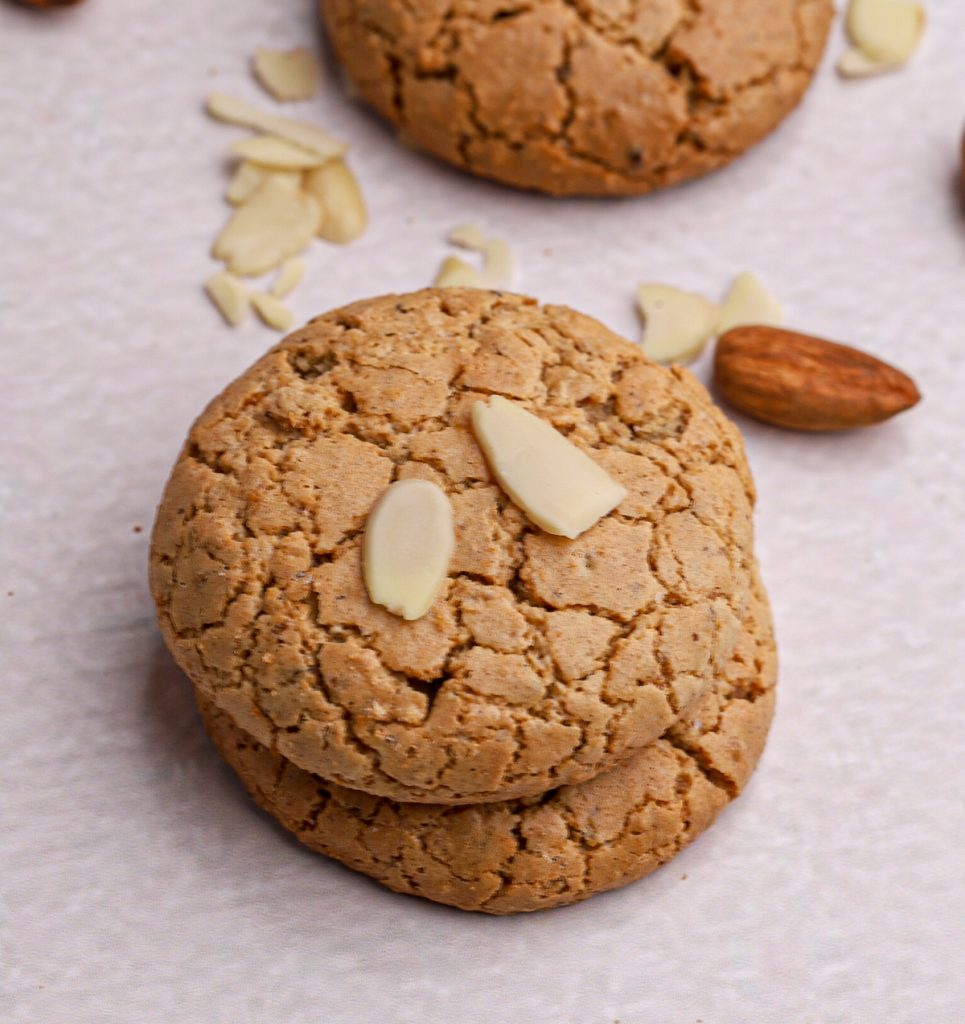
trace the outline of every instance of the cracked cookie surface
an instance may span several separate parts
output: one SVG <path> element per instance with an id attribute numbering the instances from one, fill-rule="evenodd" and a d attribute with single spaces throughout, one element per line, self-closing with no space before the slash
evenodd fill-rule
<path id="1" fill-rule="evenodd" d="M 820 61 L 834 9 L 829 0 L 513 0 L 320 0 L 333 48 L 364 99 L 409 139 L 432 154 L 469 171 L 514 186 L 561 195 L 614 195 L 643 193 L 706 173 L 731 161 L 770 132 L 800 101 Z"/>
<path id="2" fill-rule="evenodd" d="M 731 654 L 746 608 L 751 562 L 753 489 L 739 435 L 688 371 L 655 366 L 638 349 L 588 317 L 518 296 L 470 289 L 431 290 L 364 301 L 320 317 L 273 349 L 209 405 L 190 432 L 160 505 L 152 543 L 151 581 L 162 630 L 175 657 L 199 689 L 248 733 L 298 766 L 352 789 L 418 803 L 475 803 L 528 795 L 591 778 L 655 739 L 701 698 Z M 494 484 L 468 424 L 472 402 L 497 392 L 522 403 L 581 446 L 627 488 L 628 497 L 575 542 L 543 534 Z M 424 619 L 407 623 L 369 602 L 360 570 L 365 518 L 388 483 L 411 476 L 433 480 L 448 494 L 455 512 L 456 548 L 444 588 Z"/>
<path id="3" fill-rule="evenodd" d="M 725 670 L 684 722 L 613 770 L 582 784 L 561 788 L 533 799 L 459 807 L 395 803 L 331 785 L 270 752 L 199 695 L 205 725 L 222 756 L 233 767 L 256 802 L 306 845 L 376 879 L 392 889 L 465 909 L 500 914 L 546 909 L 571 903 L 642 878 L 669 860 L 710 826 L 721 809 L 741 792 L 762 753 L 773 711 L 777 660 L 767 600 L 758 579 L 739 640 Z"/>

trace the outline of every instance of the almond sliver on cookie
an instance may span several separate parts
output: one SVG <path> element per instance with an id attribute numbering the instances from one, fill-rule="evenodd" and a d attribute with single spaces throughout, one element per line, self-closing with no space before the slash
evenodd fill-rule
<path id="1" fill-rule="evenodd" d="M 779 326 L 783 321 L 783 312 L 777 301 L 754 274 L 745 271 L 734 282 L 722 306 L 717 331 L 720 336 L 736 326 Z"/>
<path id="2" fill-rule="evenodd" d="M 685 364 L 697 358 L 709 340 L 716 333 L 721 308 L 700 295 L 660 284 L 643 284 L 638 287 L 638 308 L 645 325 L 643 350 L 654 361 L 665 364 L 674 363 Z"/>
<path id="3" fill-rule="evenodd" d="M 497 395 L 486 402 L 478 401 L 472 407 L 472 427 L 477 440 L 497 481 L 514 503 L 522 509 L 531 521 L 548 533 L 574 539 L 612 511 L 629 493 L 590 457 L 547 423 L 517 404 Z"/>
<path id="4" fill-rule="evenodd" d="M 432 482 L 417 478 L 395 482 L 383 493 L 370 514 L 366 524 L 363 556 L 365 585 L 372 602 L 409 621 L 417 620 L 427 613 L 445 581 L 455 545 L 454 519 L 451 504 L 445 493 Z"/>
<path id="5" fill-rule="evenodd" d="M 232 273 L 248 277 L 266 273 L 305 248 L 316 234 L 319 226 L 321 211 L 313 198 L 269 177 L 233 215 L 215 243 L 213 251 L 215 257 L 224 261 Z"/>
<path id="6" fill-rule="evenodd" d="M 317 154 L 324 160 L 343 156 L 348 147 L 316 126 L 300 121 L 271 114 L 230 95 L 215 93 L 209 97 L 206 108 L 209 114 L 217 120 L 245 127 L 278 137 Z"/>

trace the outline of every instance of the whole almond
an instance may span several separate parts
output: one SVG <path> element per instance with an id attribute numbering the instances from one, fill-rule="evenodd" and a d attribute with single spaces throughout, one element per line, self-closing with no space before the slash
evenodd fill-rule
<path id="1" fill-rule="evenodd" d="M 805 431 L 836 431 L 873 425 L 914 406 L 921 399 L 917 387 L 908 376 L 883 361 L 854 348 L 787 330 L 762 325 L 734 328 L 719 339 L 715 355 L 714 382 L 721 395 L 736 408 L 764 422 L 789 429 Z"/>

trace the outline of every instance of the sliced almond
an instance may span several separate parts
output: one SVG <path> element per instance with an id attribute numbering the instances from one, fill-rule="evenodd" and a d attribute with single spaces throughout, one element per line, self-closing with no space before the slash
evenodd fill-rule
<path id="1" fill-rule="evenodd" d="M 901 67 L 901 62 L 881 61 L 870 56 L 857 47 L 851 47 L 841 55 L 837 64 L 838 73 L 845 78 L 858 78 L 869 77 Z"/>
<path id="2" fill-rule="evenodd" d="M 448 241 L 453 245 L 473 251 L 483 252 L 487 244 L 487 238 L 477 225 L 473 223 L 466 223 L 453 229 L 448 236 Z"/>
<path id="3" fill-rule="evenodd" d="M 294 189 L 300 188 L 302 176 L 300 172 L 288 171 L 274 171 L 243 161 L 239 165 L 229 185 L 226 195 L 227 200 L 233 205 L 239 205 L 247 200 L 258 187 L 270 176 Z"/>
<path id="4" fill-rule="evenodd" d="M 209 278 L 205 285 L 206 292 L 227 323 L 232 326 L 238 326 L 246 317 L 250 308 L 249 296 L 243 285 L 238 279 L 228 272 L 221 272 Z"/>
<path id="5" fill-rule="evenodd" d="M 514 259 L 508 243 L 501 239 L 493 238 L 487 241 L 483 250 L 484 254 L 484 266 L 483 275 L 487 287 L 496 288 L 506 288 L 510 287 L 514 273 Z"/>
<path id="6" fill-rule="evenodd" d="M 900 0 L 851 0 L 847 18 L 847 29 L 852 40 L 859 49 L 872 60 L 893 66 L 905 63 L 913 54 L 919 43 L 925 25 L 925 12 L 921 5 Z"/>
<path id="7" fill-rule="evenodd" d="M 306 264 L 303 259 L 291 258 L 284 263 L 271 290 L 271 295 L 278 299 L 284 299 L 291 294 L 304 277 L 306 270 Z"/>
<path id="8" fill-rule="evenodd" d="M 368 517 L 365 529 L 363 571 L 366 588 L 372 602 L 409 621 L 417 620 L 427 613 L 445 581 L 455 544 L 454 518 L 450 501 L 444 492 L 433 482 L 417 479 L 407 479 L 392 484 L 383 494 Z"/>
<path id="9" fill-rule="evenodd" d="M 251 303 L 258 315 L 265 324 L 279 331 L 284 332 L 290 330 L 294 320 L 293 313 L 276 297 L 268 293 L 258 292 L 251 295 Z"/>
<path id="10" fill-rule="evenodd" d="M 754 325 L 779 326 L 783 320 L 783 312 L 777 301 L 754 274 L 745 271 L 736 279 L 729 292 L 721 309 L 717 330 L 720 335 L 737 326 Z"/>
<path id="11" fill-rule="evenodd" d="M 358 181 L 344 160 L 339 159 L 329 161 L 306 175 L 304 186 L 307 192 L 316 198 L 323 210 L 323 216 L 320 236 L 326 240 L 341 244 L 347 244 L 363 234 L 368 224 L 368 213 Z"/>
<path id="12" fill-rule="evenodd" d="M 301 171 L 318 167 L 324 162 L 321 156 L 302 147 L 269 135 L 265 135 L 238 141 L 231 146 L 231 151 L 244 160 L 259 166 L 282 171 Z"/>
<path id="13" fill-rule="evenodd" d="M 209 97 L 206 108 L 209 114 L 217 120 L 249 128 L 278 137 L 310 151 L 325 159 L 331 159 L 345 155 L 347 146 L 316 126 L 300 121 L 272 114 L 235 97 L 216 92 Z"/>
<path id="14" fill-rule="evenodd" d="M 433 284 L 436 287 L 471 287 L 482 288 L 486 286 L 481 272 L 458 257 L 450 256 L 445 259 L 441 265 Z"/>
<path id="15" fill-rule="evenodd" d="M 230 271 L 241 276 L 258 276 L 280 265 L 286 259 L 302 251 L 316 234 L 320 224 L 321 212 L 316 201 L 299 190 L 293 190 L 270 177 L 252 195 L 249 200 L 236 210 L 216 241 L 213 250 L 215 257 L 226 262 Z"/>
<path id="16" fill-rule="evenodd" d="M 517 404 L 497 395 L 487 402 L 477 401 L 472 408 L 472 425 L 475 436 L 499 485 L 536 525 L 551 534 L 575 539 L 616 507 L 627 495 L 627 491 L 590 457 L 547 423 Z"/>
<path id="17" fill-rule="evenodd" d="M 645 325 L 643 348 L 646 354 L 656 362 L 685 364 L 697 358 L 716 331 L 720 313 L 720 307 L 700 295 L 673 287 L 657 284 L 643 284 L 638 287 L 638 308 Z"/>
<path id="18" fill-rule="evenodd" d="M 256 50 L 253 65 L 255 76 L 265 89 L 278 101 L 297 101 L 310 99 L 318 91 L 320 75 L 319 65 L 313 53 L 305 48 L 297 48 L 290 51 Z"/>

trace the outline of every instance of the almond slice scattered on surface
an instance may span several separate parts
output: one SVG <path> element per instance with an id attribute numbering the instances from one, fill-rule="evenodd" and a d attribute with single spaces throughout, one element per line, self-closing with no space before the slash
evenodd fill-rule
<path id="1" fill-rule="evenodd" d="M 716 331 L 721 313 L 720 307 L 700 295 L 670 286 L 655 284 L 643 284 L 638 287 L 638 308 L 645 325 L 643 348 L 648 357 L 657 362 L 686 364 L 697 358 Z"/>
<path id="2" fill-rule="evenodd" d="M 444 259 L 433 283 L 434 287 L 473 287 L 482 288 L 486 286 L 481 272 L 458 257 L 450 256 Z"/>
<path id="3" fill-rule="evenodd" d="M 313 53 L 305 48 L 299 48 L 289 51 L 277 51 L 258 48 L 253 59 L 253 71 L 258 81 L 277 100 L 286 102 L 310 99 L 318 91 L 320 76 L 319 65 Z"/>
<path id="4" fill-rule="evenodd" d="M 247 200 L 251 195 L 268 177 L 272 177 L 294 189 L 300 188 L 302 176 L 300 172 L 290 171 L 274 171 L 243 161 L 238 166 L 232 178 L 226 193 L 226 199 L 233 205 L 239 205 Z"/>
<path id="5" fill-rule="evenodd" d="M 214 93 L 208 98 L 206 109 L 211 116 L 220 121 L 245 127 L 278 137 L 310 151 L 327 160 L 342 156 L 347 152 L 347 146 L 316 126 L 305 122 L 272 114 L 233 96 L 221 93 Z"/>
<path id="6" fill-rule="evenodd" d="M 715 355 L 714 384 L 723 397 L 735 407 L 762 421 L 789 429 L 813 432 L 836 431 L 872 425 L 914 406 L 921 399 L 916 385 L 907 375 L 869 354 L 841 344 L 779 328 L 758 326 L 733 329 L 719 339 Z"/>
<path id="7" fill-rule="evenodd" d="M 243 160 L 256 165 L 278 171 L 300 171 L 319 167 L 323 162 L 323 158 L 317 154 L 285 140 L 268 135 L 263 135 L 239 141 L 230 146 L 232 152 Z"/>
<path id="8" fill-rule="evenodd" d="M 215 242 L 213 253 L 215 257 L 225 262 L 231 272 L 244 277 L 258 276 L 271 270 L 306 247 L 318 231 L 321 215 L 320 208 L 314 199 L 269 177 L 235 212 Z"/>
<path id="9" fill-rule="evenodd" d="M 323 239 L 340 244 L 346 244 L 360 237 L 368 227 L 368 213 L 361 189 L 355 176 L 344 160 L 336 159 L 327 162 L 305 175 L 304 189 L 318 201 L 323 211 L 322 223 L 319 234 Z"/>
<path id="10" fill-rule="evenodd" d="M 455 228 L 448 234 L 448 241 L 452 244 L 473 251 L 481 252 L 485 250 L 487 243 L 487 238 L 477 225 L 473 223 L 466 223 Z"/>
<path id="11" fill-rule="evenodd" d="M 483 248 L 484 260 L 483 277 L 487 287 L 498 289 L 509 288 L 512 283 L 515 267 L 512 251 L 505 240 L 497 238 L 489 238 Z"/>
<path id="12" fill-rule="evenodd" d="M 294 318 L 290 310 L 274 295 L 262 292 L 256 292 L 251 295 L 251 303 L 258 315 L 265 324 L 279 331 L 284 332 L 289 330 L 293 324 Z"/>
<path id="13" fill-rule="evenodd" d="M 278 276 L 271 289 L 271 295 L 278 299 L 284 299 L 291 294 L 304 277 L 306 270 L 306 264 L 303 259 L 293 258 L 286 261 L 281 268 Z"/>
<path id="14" fill-rule="evenodd" d="M 467 286 L 483 288 L 503 289 L 511 286 L 515 267 L 511 248 L 505 240 L 486 236 L 476 224 L 468 223 L 455 228 L 448 234 L 448 241 L 452 244 L 471 251 L 483 253 L 483 267 L 479 271 L 455 256 L 445 259 L 434 283 L 437 286 Z"/>
<path id="15" fill-rule="evenodd" d="M 474 434 L 498 483 L 516 505 L 520 507 L 531 521 L 550 534 L 575 539 L 616 507 L 627 496 L 627 491 L 587 454 L 547 423 L 518 404 L 496 395 L 487 402 L 478 401 L 473 405 L 471 417 Z"/>
<path id="16" fill-rule="evenodd" d="M 779 326 L 783 320 L 783 312 L 777 301 L 754 274 L 744 271 L 734 282 L 721 308 L 717 330 L 720 335 L 735 327 L 749 325 L 760 325 Z"/>
<path id="17" fill-rule="evenodd" d="M 851 47 L 841 55 L 837 64 L 837 70 L 840 75 L 846 78 L 861 78 L 868 77 L 901 67 L 901 62 L 894 62 L 880 61 L 868 55 L 862 50 L 856 47 Z"/>
<path id="18" fill-rule="evenodd" d="M 854 44 L 870 58 L 886 65 L 896 65 L 905 63 L 917 48 L 924 29 L 925 13 L 922 5 L 904 0 L 851 0 L 847 16 L 847 30 Z"/>
<path id="19" fill-rule="evenodd" d="M 228 272 L 220 272 L 209 278 L 205 285 L 207 293 L 227 323 L 233 327 L 241 324 L 250 310 L 250 302 L 248 294 L 241 281 Z"/>
<path id="20" fill-rule="evenodd" d="M 363 556 L 363 572 L 366 588 L 372 602 L 409 621 L 417 620 L 427 613 L 445 581 L 455 544 L 454 519 L 451 504 L 446 494 L 433 482 L 417 479 L 395 482 L 383 493 L 370 514 L 366 523 Z"/>

